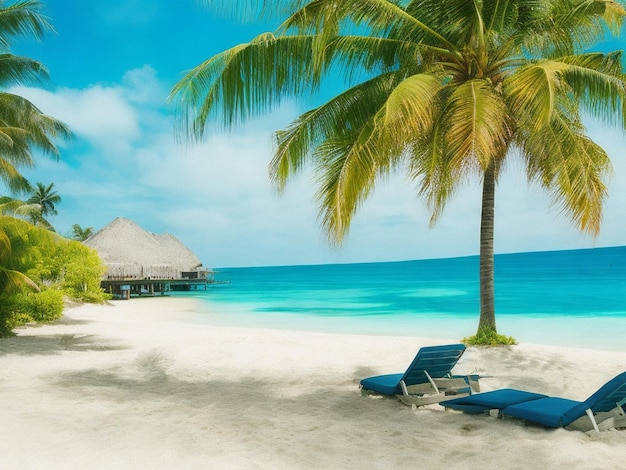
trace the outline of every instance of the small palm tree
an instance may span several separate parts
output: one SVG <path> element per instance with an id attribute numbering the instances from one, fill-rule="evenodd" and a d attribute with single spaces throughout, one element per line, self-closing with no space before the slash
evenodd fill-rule
<path id="1" fill-rule="evenodd" d="M 274 157 L 270 165 L 270 175 L 279 190 L 309 163 L 317 174 L 321 220 L 332 241 L 341 242 L 346 235 L 353 216 L 379 180 L 395 168 L 404 169 L 432 210 L 431 224 L 435 222 L 460 184 L 472 177 L 482 180 L 482 206 L 480 244 L 480 306 L 479 333 L 496 334 L 494 279 L 494 218 L 495 188 L 507 160 L 518 157 L 525 165 L 528 178 L 552 193 L 556 202 L 580 229 L 598 234 L 606 191 L 603 181 L 611 166 L 606 152 L 588 137 L 582 118 L 585 113 L 623 127 L 626 114 L 626 85 L 621 52 L 606 53 L 588 52 L 608 31 L 619 32 L 626 12 L 622 0 L 295 0 L 258 2 L 269 8 L 282 3 L 290 14 L 275 33 L 266 33 L 214 56 L 190 71 L 174 88 L 171 96 L 179 101 L 182 130 L 188 138 L 201 138 L 210 119 L 217 118 L 227 129 L 274 106 L 287 97 L 299 97 L 305 89 L 318 90 L 328 72 L 344 72 L 350 83 L 348 89 L 320 106 L 301 115 L 285 129 L 276 133 Z"/>
<path id="2" fill-rule="evenodd" d="M 41 209 L 39 204 L 31 204 L 24 201 L 6 196 L 0 196 L 0 215 L 8 215 L 17 218 L 24 219 L 30 221 L 36 220 L 41 218 Z"/>
<path id="3" fill-rule="evenodd" d="M 72 240 L 83 241 L 90 237 L 93 233 L 93 228 L 91 227 L 82 228 L 79 224 L 74 224 L 72 227 Z"/>
<path id="4" fill-rule="evenodd" d="M 38 182 L 30 197 L 27 200 L 25 204 L 39 208 L 38 210 L 32 213 L 30 218 L 32 223 L 35 225 L 41 225 L 47 228 L 52 227 L 46 217 L 52 215 L 58 215 L 55 205 L 61 202 L 61 197 L 57 192 L 53 190 L 54 183 L 50 183 L 47 187 L 42 182 Z"/>

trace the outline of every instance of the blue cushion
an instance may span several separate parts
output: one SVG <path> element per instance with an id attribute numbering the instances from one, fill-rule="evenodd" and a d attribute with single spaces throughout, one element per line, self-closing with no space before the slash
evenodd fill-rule
<path id="1" fill-rule="evenodd" d="M 402 377 L 403 373 L 399 373 L 395 374 L 390 374 L 371 377 L 361 380 L 360 384 L 363 389 L 373 391 L 387 395 L 393 395 L 397 393 L 402 393 L 401 390 L 397 392 L 398 384 Z"/>
<path id="2" fill-rule="evenodd" d="M 449 408 L 469 413 L 479 413 L 488 411 L 492 409 L 503 409 L 511 405 L 523 402 L 545 398 L 546 395 L 529 392 L 513 389 L 500 389 L 498 390 L 481 393 L 446 401 L 442 405 Z"/>
<path id="3" fill-rule="evenodd" d="M 565 425 L 562 420 L 563 415 L 568 411 L 582 403 L 580 402 L 563 398 L 553 397 L 548 397 L 540 399 L 508 406 L 502 410 L 503 415 L 515 417 L 553 428 L 557 428 Z"/>

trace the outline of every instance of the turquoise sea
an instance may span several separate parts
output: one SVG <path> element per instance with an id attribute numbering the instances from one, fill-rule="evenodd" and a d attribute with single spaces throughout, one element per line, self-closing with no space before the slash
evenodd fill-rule
<path id="1" fill-rule="evenodd" d="M 230 282 L 199 291 L 174 294 L 195 297 L 202 301 L 197 321 L 217 325 L 291 329 L 343 333 L 460 339 L 475 332 L 479 313 L 478 256 L 457 258 L 375 263 L 216 269 L 218 280 Z M 523 342 L 618 350 L 626 350 L 626 247 L 496 255 L 496 311 L 498 330 Z"/>

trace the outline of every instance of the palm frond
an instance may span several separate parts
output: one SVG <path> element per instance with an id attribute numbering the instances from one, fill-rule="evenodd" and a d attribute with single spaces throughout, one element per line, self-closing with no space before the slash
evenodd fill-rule
<path id="1" fill-rule="evenodd" d="M 364 36 L 345 35 L 335 39 L 328 44 L 326 48 L 328 59 L 336 62 L 347 82 L 351 82 L 363 77 L 363 74 L 385 73 L 396 70 L 405 70 L 406 75 L 412 75 L 423 69 L 430 64 L 425 57 L 434 54 L 442 56 L 448 53 L 448 51 L 402 39 L 395 39 Z"/>
<path id="2" fill-rule="evenodd" d="M 442 78 L 435 74 L 422 73 L 410 76 L 399 83 L 393 89 L 380 112 L 376 123 L 381 143 L 395 154 L 403 152 L 410 143 L 417 140 L 423 140 L 423 136 L 429 134 L 434 124 L 434 119 L 441 104 L 440 93 L 444 86 Z"/>
<path id="3" fill-rule="evenodd" d="M 325 104 L 302 115 L 285 130 L 276 133 L 276 148 L 274 156 L 270 164 L 270 177 L 279 190 L 283 188 L 290 176 L 298 172 L 304 165 L 307 158 L 312 158 L 313 152 L 327 140 L 332 139 L 338 140 L 340 135 L 347 135 L 354 139 L 354 129 L 361 129 L 371 121 L 384 105 L 385 101 L 402 77 L 396 73 L 382 75 L 351 88 L 340 94 Z"/>
<path id="4" fill-rule="evenodd" d="M 540 15 L 531 24 L 524 38 L 524 43 L 530 55 L 536 57 L 552 58 L 581 52 L 605 37 L 607 29 L 618 35 L 626 12 L 622 4 L 611 0 L 553 0 L 544 4 L 545 14 Z"/>
<path id="5" fill-rule="evenodd" d="M 427 206 L 431 211 L 430 226 L 434 225 L 442 214 L 448 201 L 455 191 L 460 181 L 465 176 L 451 164 L 450 155 L 445 152 L 446 143 L 442 124 L 436 122 L 431 131 L 430 135 L 425 136 L 423 140 L 416 140 L 409 148 L 409 178 L 417 183 L 417 194 L 426 200 Z M 442 121 L 440 115 L 436 121 Z"/>
<path id="6" fill-rule="evenodd" d="M 333 0 L 316 0 L 307 3 L 304 7 L 297 11 L 281 25 L 279 32 L 284 33 L 294 29 L 297 33 L 314 34 L 325 34 L 320 27 L 327 23 L 333 24 L 333 35 L 338 31 L 342 21 L 347 24 L 345 33 L 349 34 L 356 29 L 367 31 L 367 35 L 375 37 L 386 37 L 398 39 L 410 39 L 415 42 L 423 42 L 429 44 L 438 44 L 442 47 L 453 48 L 453 44 L 435 29 L 422 22 L 419 16 L 410 13 L 403 8 L 402 2 L 395 2 L 387 0 L 344 0 L 340 2 Z"/>
<path id="7" fill-rule="evenodd" d="M 257 37 L 251 42 L 234 47 L 204 62 L 189 72 L 174 88 L 170 96 L 170 100 L 175 100 L 182 110 L 182 114 L 179 131 L 189 138 L 201 138 L 209 118 L 217 118 L 225 128 L 231 128 L 249 117 L 261 114 L 279 103 L 287 96 L 296 96 L 303 92 L 313 80 L 311 69 L 311 53 L 312 37 L 302 36 L 276 37 L 270 32 Z"/>
<path id="8" fill-rule="evenodd" d="M 24 178 L 14 164 L 5 157 L 0 157 L 0 178 L 7 186 L 10 191 L 14 193 L 21 193 L 30 190 L 30 184 L 26 178 Z M 26 166 L 22 164 L 21 167 Z"/>
<path id="9" fill-rule="evenodd" d="M 542 186 L 552 193 L 554 202 L 581 230 L 597 235 L 599 231 L 602 217 L 602 206 L 608 192 L 603 181 L 611 172 L 610 159 L 604 150 L 585 135 L 585 129 L 580 121 L 577 108 L 563 98 L 549 126 L 539 134 L 532 131 L 520 132 L 518 143 L 526 160 L 527 173 L 530 180 L 539 182 Z"/>
<path id="10" fill-rule="evenodd" d="M 54 141 L 56 139 L 69 139 L 72 135 L 68 127 L 60 121 L 44 114 L 30 101 L 18 95 L 7 93 L 0 93 L 0 126 L 3 126 L 3 132 L 11 138 L 12 142 L 11 146 L 16 153 L 21 152 L 30 154 L 32 148 L 37 148 L 43 152 L 58 158 L 59 153 Z"/>
<path id="11" fill-rule="evenodd" d="M 477 172 L 481 175 L 493 161 L 503 158 L 506 154 L 507 144 L 513 133 L 512 124 L 506 104 L 501 97 L 486 80 L 473 80 L 464 83 L 455 88 L 446 103 L 445 126 L 446 152 L 451 155 L 451 164 L 464 172 Z"/>
<path id="12" fill-rule="evenodd" d="M 562 73 L 563 78 L 581 104 L 582 108 L 590 114 L 606 123 L 616 124 L 622 128 L 626 122 L 620 111 L 626 100 L 626 77 L 622 72 L 622 51 L 608 54 L 596 53 L 582 54 L 561 58 L 562 63 L 569 65 Z"/>
<path id="13" fill-rule="evenodd" d="M 532 125 L 537 132 L 549 124 L 555 110 L 558 94 L 568 92 L 567 85 L 562 76 L 568 66 L 558 61 L 546 61 L 535 62 L 520 68 L 515 73 L 510 75 L 504 82 L 504 93 L 509 101 L 509 106 L 522 122 L 522 126 Z"/>
<path id="14" fill-rule="evenodd" d="M 40 291 L 39 287 L 27 276 L 21 272 L 4 268 L 0 266 L 0 294 L 5 293 L 10 293 L 18 291 L 25 287 L 33 291 L 38 292 Z"/>
<path id="15" fill-rule="evenodd" d="M 25 57 L 15 56 L 11 54 L 0 54 L 0 85 L 21 84 L 30 81 L 37 81 L 48 77 L 47 69 L 39 62 Z"/>
<path id="16" fill-rule="evenodd" d="M 17 0 L 12 5 L 0 8 L 0 45 L 5 49 L 9 47 L 10 38 L 17 36 L 29 37 L 37 39 L 41 38 L 46 32 L 50 32 L 54 30 L 47 17 L 41 14 L 43 5 L 40 1 L 34 0 Z"/>
<path id="17" fill-rule="evenodd" d="M 385 150 L 377 146 L 377 141 L 375 137 L 375 127 L 373 119 L 366 122 L 363 127 L 346 134 L 340 134 L 323 142 L 316 150 L 316 154 L 318 182 L 319 189 L 317 195 L 320 206 L 320 215 L 321 225 L 329 236 L 329 240 L 334 243 L 340 243 L 346 236 L 353 216 L 360 205 L 369 195 L 374 186 L 377 177 L 383 169 L 379 165 L 380 161 L 390 162 L 380 152 Z"/>
<path id="18" fill-rule="evenodd" d="M 483 0 L 481 9 L 486 30 L 492 33 L 507 33 L 516 29 L 526 29 L 528 24 L 538 17 L 538 12 L 545 8 L 546 2 L 542 0 L 527 0 L 523 1 L 515 0 Z"/>
<path id="19" fill-rule="evenodd" d="M 212 11 L 219 15 L 223 15 L 235 17 L 245 22 L 254 22 L 260 19 L 273 18 L 277 17 L 282 18 L 303 7 L 309 0 L 239 0 L 235 1 L 227 0 L 198 0 L 198 3 L 204 4 Z"/>

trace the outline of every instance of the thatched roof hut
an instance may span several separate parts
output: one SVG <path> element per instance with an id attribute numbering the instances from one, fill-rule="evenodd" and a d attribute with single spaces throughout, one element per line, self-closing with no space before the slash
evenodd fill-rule
<path id="1" fill-rule="evenodd" d="M 205 279 L 208 271 L 191 251 L 171 234 L 156 234 L 146 231 L 132 221 L 126 218 L 117 218 L 109 224 L 86 240 L 84 244 L 96 250 L 105 264 L 108 268 L 106 279 L 164 279 L 173 280 L 187 278 L 197 278 L 202 274 Z"/>

